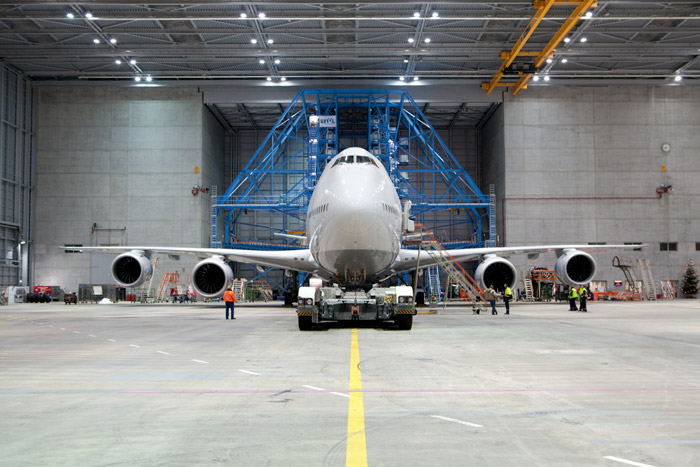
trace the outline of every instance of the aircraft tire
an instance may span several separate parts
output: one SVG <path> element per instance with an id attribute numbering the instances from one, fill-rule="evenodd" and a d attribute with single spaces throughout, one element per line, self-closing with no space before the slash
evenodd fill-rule
<path id="1" fill-rule="evenodd" d="M 310 316 L 298 316 L 298 322 L 299 330 L 304 331 L 310 331 L 312 328 L 312 317 Z"/>
<path id="2" fill-rule="evenodd" d="M 396 317 L 396 323 L 398 324 L 399 330 L 412 330 L 413 315 L 400 315 Z"/>

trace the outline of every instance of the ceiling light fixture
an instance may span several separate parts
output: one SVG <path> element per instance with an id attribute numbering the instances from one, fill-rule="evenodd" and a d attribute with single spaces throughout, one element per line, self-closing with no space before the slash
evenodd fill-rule
<path id="1" fill-rule="evenodd" d="M 415 42 L 414 41 L 414 38 L 410 37 L 409 39 L 408 37 L 408 42 L 411 43 Z"/>
<path id="2" fill-rule="evenodd" d="M 581 43 L 583 43 L 587 42 L 587 38 L 586 37 L 582 37 L 580 40 Z"/>
<path id="3" fill-rule="evenodd" d="M 141 81 L 141 77 L 139 76 L 135 76 L 134 79 L 136 82 L 140 82 Z"/>
<path id="4" fill-rule="evenodd" d="M 100 40 L 98 38 L 94 38 L 96 39 L 93 39 L 93 43 L 98 44 L 100 44 Z"/>
<path id="5" fill-rule="evenodd" d="M 419 79 L 418 75 L 417 77 L 416 75 L 414 78 L 413 76 L 413 81 L 418 81 Z"/>
<path id="6" fill-rule="evenodd" d="M 121 65 L 122 63 L 123 62 L 119 59 L 116 59 L 115 62 L 117 65 Z"/>
<path id="7" fill-rule="evenodd" d="M 399 77 L 400 82 L 401 81 L 405 81 L 405 77 L 404 76 L 400 76 L 402 77 Z"/>
<path id="8" fill-rule="evenodd" d="M 414 18 L 419 18 L 421 16 L 420 13 L 421 12 L 414 12 L 413 15 Z"/>
<path id="9" fill-rule="evenodd" d="M 430 43 L 431 41 L 431 39 L 429 38 L 425 38 L 424 41 L 426 43 Z"/>
<path id="10" fill-rule="evenodd" d="M 565 37 L 564 40 L 565 43 L 568 43 L 572 40 L 568 37 Z"/>
<path id="11" fill-rule="evenodd" d="M 586 18 L 591 18 L 593 16 L 593 12 L 592 11 L 588 11 L 585 15 Z"/>
<path id="12" fill-rule="evenodd" d="M 679 82 L 682 80 L 682 76 L 681 75 L 677 75 L 674 77 L 674 81 Z"/>
<path id="13" fill-rule="evenodd" d="M 68 12 L 67 14 L 66 12 L 66 17 L 70 19 L 73 19 L 74 18 L 74 14 L 70 12 Z"/>
<path id="14" fill-rule="evenodd" d="M 439 17 L 439 13 L 437 12 L 433 12 L 431 16 L 434 18 L 438 18 Z"/>
<path id="15" fill-rule="evenodd" d="M 243 13 L 240 13 L 240 18 L 244 18 L 243 19 L 247 18 L 247 14 L 245 12 L 241 12 Z"/>
<path id="16" fill-rule="evenodd" d="M 266 14 L 264 12 L 260 12 L 259 14 L 258 12 L 258 16 L 260 19 L 264 19 L 266 16 Z"/>
<path id="17" fill-rule="evenodd" d="M 136 65 L 137 61 L 135 59 L 131 59 L 129 63 L 132 65 Z"/>
<path id="18" fill-rule="evenodd" d="M 253 44 L 257 44 L 257 39 L 253 38 L 250 42 Z"/>
<path id="19" fill-rule="evenodd" d="M 552 63 L 553 59 L 552 61 L 552 58 L 547 58 L 546 61 L 548 63 Z"/>
<path id="20" fill-rule="evenodd" d="M 405 63 L 409 63 L 409 59 L 404 59 L 403 62 Z"/>
<path id="21" fill-rule="evenodd" d="M 87 13 L 86 11 L 85 16 L 88 19 L 92 19 L 93 17 L 92 13 L 88 12 Z"/>
<path id="22" fill-rule="evenodd" d="M 111 38 L 110 41 L 110 43 L 115 44 L 118 42 L 116 38 Z"/>
<path id="23" fill-rule="evenodd" d="M 147 75 L 146 77 L 146 81 L 149 82 L 153 81 L 152 80 L 152 79 L 151 75 Z"/>
<path id="24" fill-rule="evenodd" d="M 265 60 L 264 59 L 260 59 L 259 62 L 259 64 L 265 64 Z"/>
<path id="25" fill-rule="evenodd" d="M 272 78 L 268 76 L 267 78 L 266 76 L 266 80 L 268 81 L 272 81 Z"/>
<path id="26" fill-rule="evenodd" d="M 271 37 L 270 39 L 267 39 L 267 43 L 271 45 L 272 43 L 273 45 L 274 41 Z"/>
<path id="27" fill-rule="evenodd" d="M 540 77 L 536 75 L 533 77 L 533 81 L 537 82 L 538 81 L 540 80 Z"/>
<path id="28" fill-rule="evenodd" d="M 286 76 L 285 78 L 284 76 L 279 79 L 282 81 L 286 81 Z"/>
<path id="29" fill-rule="evenodd" d="M 568 61 L 568 59 L 564 58 L 560 61 L 563 63 L 567 63 Z"/>
<path id="30" fill-rule="evenodd" d="M 281 62 L 281 60 L 279 59 L 275 59 L 274 63 L 276 64 L 280 64 Z"/>
<path id="31" fill-rule="evenodd" d="M 550 78 L 547 74 L 544 78 L 544 81 L 549 81 L 550 79 Z"/>

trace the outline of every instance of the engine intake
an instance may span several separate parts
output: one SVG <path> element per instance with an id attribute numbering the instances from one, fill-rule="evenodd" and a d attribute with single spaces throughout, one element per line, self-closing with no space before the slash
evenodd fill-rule
<path id="1" fill-rule="evenodd" d="M 150 260 L 146 257 L 142 251 L 131 251 L 117 256 L 113 261 L 111 267 L 111 273 L 116 283 L 123 287 L 138 287 L 151 278 L 153 272 L 153 268 Z"/>
<path id="2" fill-rule="evenodd" d="M 193 268 L 192 275 L 193 286 L 198 295 L 204 298 L 216 298 L 222 296 L 226 289 L 232 285 L 234 278 L 233 272 L 229 265 L 224 262 L 223 258 L 219 256 L 215 256 L 204 260 L 200 262 Z"/>
<path id="3" fill-rule="evenodd" d="M 497 256 L 487 255 L 484 260 L 477 268 L 475 274 L 475 279 L 482 288 L 487 288 L 492 284 L 497 291 L 503 291 L 503 284 L 508 284 L 512 289 L 517 281 L 517 271 L 514 265 L 506 259 Z"/>
<path id="4" fill-rule="evenodd" d="M 571 286 L 588 284 L 594 277 L 596 270 L 596 263 L 592 256 L 585 252 L 574 250 L 567 250 L 558 259 L 555 266 L 555 272 L 559 280 L 564 283 Z"/>

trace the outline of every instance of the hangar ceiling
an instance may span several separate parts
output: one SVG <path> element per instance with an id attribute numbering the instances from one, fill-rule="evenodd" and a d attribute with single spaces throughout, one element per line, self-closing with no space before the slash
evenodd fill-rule
<path id="1" fill-rule="evenodd" d="M 534 14 L 533 2 L 510 0 L 491 2 L 457 1 L 415 3 L 379 0 L 369 3 L 284 1 L 236 2 L 214 0 L 193 2 L 96 0 L 89 2 L 28 1 L 23 3 L 0 1 L 0 57 L 35 81 L 132 83 L 136 77 L 158 83 L 231 80 L 285 85 L 294 82 L 312 86 L 334 78 L 348 85 L 360 80 L 374 80 L 379 88 L 389 79 L 396 85 L 405 84 L 455 82 L 476 84 L 489 81 L 502 63 L 499 53 L 511 50 Z M 580 20 L 556 50 L 552 60 L 536 71 L 550 78 L 549 84 L 672 83 L 680 75 L 684 86 L 700 78 L 700 3 L 687 1 L 665 2 L 618 0 L 600 0 L 591 17 Z M 456 101 L 431 105 L 436 126 L 474 125 L 491 105 Z M 580 1 L 557 0 L 522 51 L 541 51 Z M 278 105 L 255 106 L 251 101 L 222 105 L 219 109 L 232 126 L 269 126 L 270 112 L 279 113 Z"/>

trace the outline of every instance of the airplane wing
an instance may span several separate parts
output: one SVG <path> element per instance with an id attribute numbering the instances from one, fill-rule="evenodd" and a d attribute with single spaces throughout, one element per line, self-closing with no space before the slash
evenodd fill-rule
<path id="1" fill-rule="evenodd" d="M 480 260 L 489 255 L 495 255 L 505 257 L 516 254 L 527 254 L 536 257 L 541 253 L 554 252 L 558 255 L 565 250 L 574 250 L 583 251 L 588 253 L 604 251 L 610 249 L 640 249 L 643 245 L 551 245 L 547 246 L 490 247 L 444 250 L 457 262 Z M 398 257 L 391 269 L 396 272 L 401 272 L 415 269 L 417 265 L 421 268 L 437 265 L 436 259 L 423 249 L 418 256 L 418 250 L 401 249 Z"/>
<path id="2" fill-rule="evenodd" d="M 315 273 L 320 268 L 313 259 L 308 248 L 304 249 L 271 251 L 236 249 L 196 248 L 164 247 L 140 246 L 127 247 L 121 246 L 117 247 L 80 247 L 80 250 L 89 251 L 97 251 L 109 253 L 121 253 L 133 251 L 141 251 L 148 253 L 166 254 L 177 259 L 181 255 L 192 255 L 201 258 L 205 258 L 218 255 L 228 260 L 247 264 L 294 270 L 309 273 Z"/>

